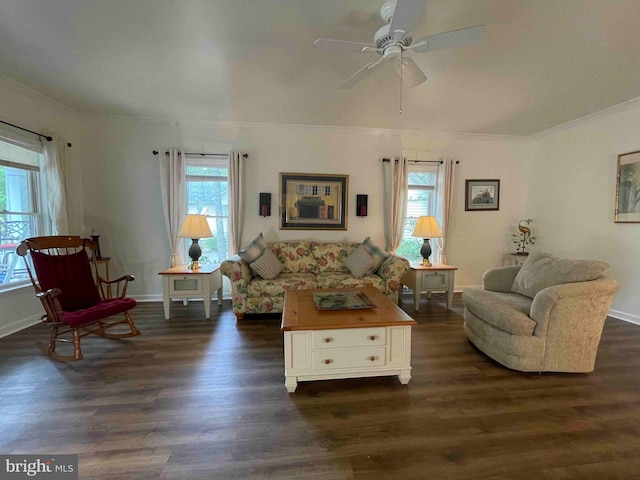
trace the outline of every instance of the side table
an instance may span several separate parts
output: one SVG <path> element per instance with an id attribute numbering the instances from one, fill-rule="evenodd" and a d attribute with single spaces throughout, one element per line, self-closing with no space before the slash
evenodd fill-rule
<path id="1" fill-rule="evenodd" d="M 165 319 L 170 319 L 170 304 L 172 298 L 180 298 L 186 300 L 190 298 L 203 298 L 204 302 L 205 318 L 210 318 L 212 292 L 217 291 L 218 305 L 222 305 L 222 280 L 219 265 L 213 264 L 205 264 L 196 270 L 190 269 L 185 265 L 173 267 L 159 273 L 163 278 L 163 303 Z"/>
<path id="2" fill-rule="evenodd" d="M 529 255 L 528 253 L 523 254 L 521 253 L 512 253 L 511 255 L 513 258 L 513 265 L 522 265 L 527 259 Z"/>
<path id="3" fill-rule="evenodd" d="M 458 268 L 444 264 L 433 264 L 430 266 L 425 266 L 418 262 L 411 262 L 409 271 L 405 273 L 400 282 L 400 291 L 402 291 L 402 285 L 406 285 L 413 290 L 414 306 L 415 311 L 419 311 L 419 305 L 422 292 L 443 291 L 447 293 L 447 308 L 451 309 L 453 301 L 455 270 Z"/>

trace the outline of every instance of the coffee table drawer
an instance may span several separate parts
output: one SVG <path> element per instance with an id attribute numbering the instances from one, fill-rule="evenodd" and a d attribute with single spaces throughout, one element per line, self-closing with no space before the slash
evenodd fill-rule
<path id="1" fill-rule="evenodd" d="M 385 347 L 362 347 L 364 348 L 341 349 L 326 349 L 312 352 L 312 369 L 317 371 L 364 367 L 369 367 L 382 366 L 386 365 L 386 351 Z"/>
<path id="2" fill-rule="evenodd" d="M 344 329 L 318 330 L 312 331 L 312 349 L 328 349 L 348 347 L 357 347 L 386 345 L 386 330 L 383 326 L 382 328 L 362 328 Z"/>

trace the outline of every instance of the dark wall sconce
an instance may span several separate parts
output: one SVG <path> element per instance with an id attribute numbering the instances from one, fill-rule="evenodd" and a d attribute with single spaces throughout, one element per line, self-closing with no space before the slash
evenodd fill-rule
<path id="1" fill-rule="evenodd" d="M 265 217 L 271 215 L 271 193 L 259 193 L 259 215 Z"/>
<path id="2" fill-rule="evenodd" d="M 362 217 L 367 216 L 368 208 L 368 195 L 362 195 L 358 194 L 357 196 L 356 194 L 356 215 Z"/>

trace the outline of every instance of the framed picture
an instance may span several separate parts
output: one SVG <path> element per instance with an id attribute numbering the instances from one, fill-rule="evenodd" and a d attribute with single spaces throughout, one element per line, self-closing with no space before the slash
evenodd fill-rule
<path id="1" fill-rule="evenodd" d="M 618 223 L 640 223 L 640 151 L 618 155 L 617 160 L 616 202 L 614 222 Z"/>
<path id="2" fill-rule="evenodd" d="M 280 173 L 280 229 L 329 230 L 347 230 L 347 220 L 348 175 L 289 173 Z"/>
<path id="3" fill-rule="evenodd" d="M 499 210 L 500 190 L 500 179 L 483 180 L 475 179 L 473 180 L 466 180 L 465 205 L 465 211 L 476 211 Z"/>

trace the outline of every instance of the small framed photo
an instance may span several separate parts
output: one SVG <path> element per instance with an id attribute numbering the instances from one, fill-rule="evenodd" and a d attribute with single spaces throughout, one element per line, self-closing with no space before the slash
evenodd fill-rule
<path id="1" fill-rule="evenodd" d="M 347 220 L 348 175 L 307 174 L 303 173 L 280 173 L 280 229 L 325 230 L 347 230 Z"/>
<path id="2" fill-rule="evenodd" d="M 640 223 L 640 151 L 636 151 L 619 155 L 617 161 L 616 202 L 615 215 L 614 219 L 615 223 Z"/>
<path id="3" fill-rule="evenodd" d="M 500 179 L 494 179 L 487 180 L 479 179 L 472 179 L 465 182 L 466 187 L 465 198 L 465 211 L 476 211 L 499 210 L 500 190 Z"/>

